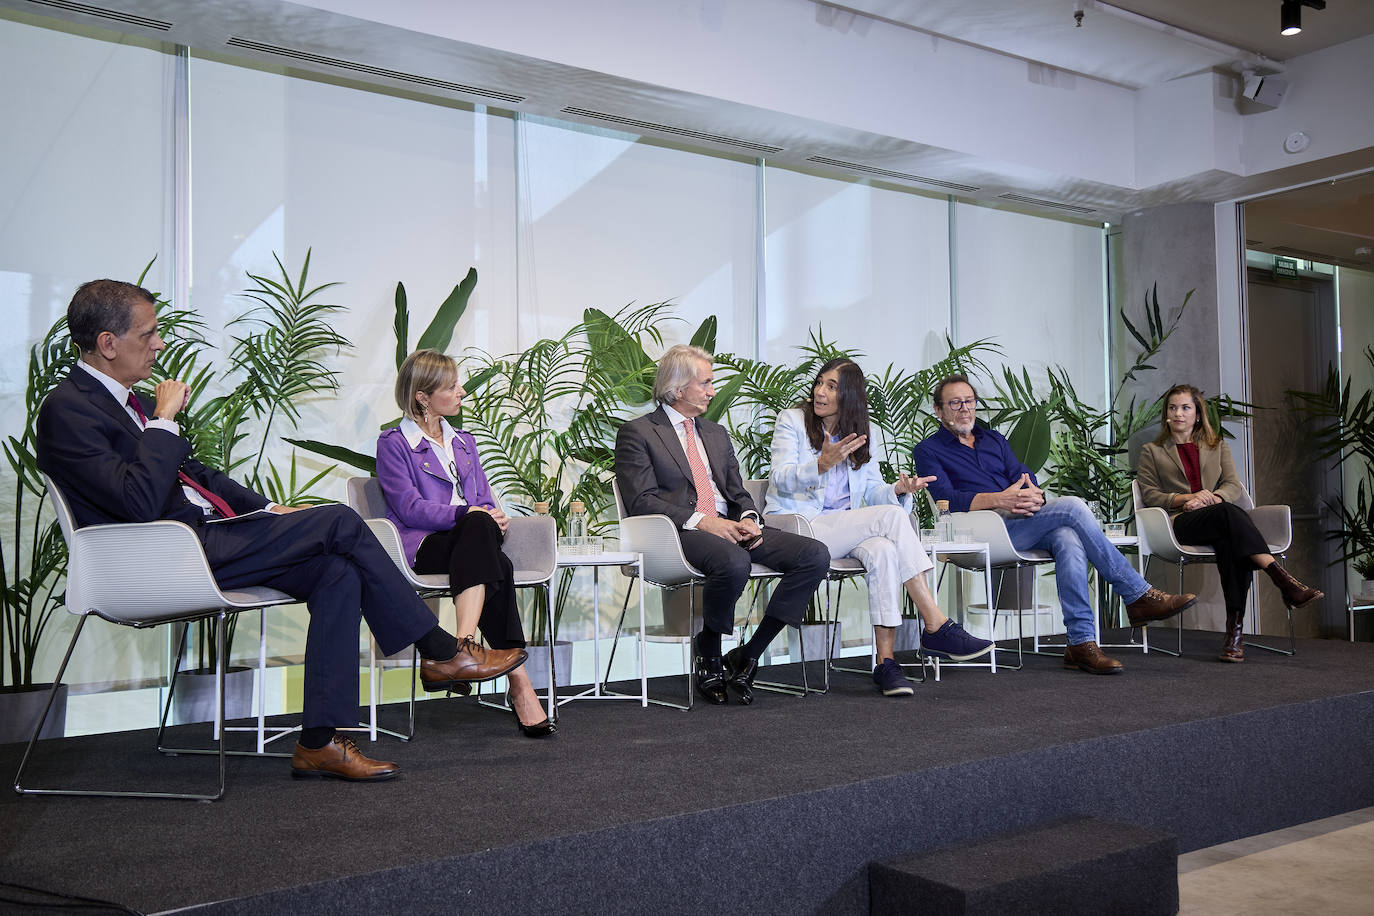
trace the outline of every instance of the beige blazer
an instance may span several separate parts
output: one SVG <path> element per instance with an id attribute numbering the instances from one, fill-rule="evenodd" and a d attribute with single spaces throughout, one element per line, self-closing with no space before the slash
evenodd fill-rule
<path id="1" fill-rule="evenodd" d="M 1137 477 L 1144 506 L 1165 508 L 1173 518 L 1183 510 L 1174 506 L 1175 496 L 1191 493 L 1191 489 L 1179 457 L 1176 443 L 1171 440 L 1162 446 L 1150 442 L 1143 446 L 1138 460 Z M 1198 444 L 1202 486 L 1228 502 L 1240 500 L 1243 488 L 1237 476 L 1228 444 L 1223 439 L 1215 449 Z"/>

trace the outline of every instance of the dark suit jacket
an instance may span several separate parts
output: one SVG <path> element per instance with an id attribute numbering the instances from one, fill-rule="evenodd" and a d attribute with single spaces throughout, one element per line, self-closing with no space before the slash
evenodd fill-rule
<path id="1" fill-rule="evenodd" d="M 201 508 L 187 500 L 176 475 L 181 470 L 226 501 L 238 514 L 266 507 L 266 498 L 190 458 L 190 442 L 160 428 L 143 430 L 100 382 L 78 366 L 43 400 L 35 427 L 38 468 L 51 476 L 71 503 L 77 525 L 170 519 L 184 522 L 199 530 L 205 519 Z M 146 415 L 152 416 L 154 403 L 140 397 Z"/>
<path id="2" fill-rule="evenodd" d="M 685 451 L 663 408 L 659 407 L 651 413 L 624 423 L 617 436 L 614 468 L 627 515 L 665 514 L 681 529 L 696 511 L 697 493 Z M 698 417 L 696 425 L 697 434 L 706 452 L 714 482 L 727 502 L 727 517 L 738 521 L 745 513 L 759 513 L 744 487 L 737 462 L 727 431 L 720 424 Z"/>

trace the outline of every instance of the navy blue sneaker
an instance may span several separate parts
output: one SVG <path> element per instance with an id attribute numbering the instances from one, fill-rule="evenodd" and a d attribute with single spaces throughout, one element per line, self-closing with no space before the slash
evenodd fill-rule
<path id="1" fill-rule="evenodd" d="M 936 632 L 930 633 L 923 630 L 921 634 L 921 647 L 926 654 L 955 661 L 967 661 L 987 654 L 994 646 L 993 642 L 972 636 L 953 620 L 948 620 Z"/>
<path id="2" fill-rule="evenodd" d="M 904 675 L 901 665 L 890 658 L 885 660 L 874 669 L 872 677 L 875 684 L 885 696 L 893 697 L 898 696 L 910 696 L 914 693 L 912 682 Z"/>

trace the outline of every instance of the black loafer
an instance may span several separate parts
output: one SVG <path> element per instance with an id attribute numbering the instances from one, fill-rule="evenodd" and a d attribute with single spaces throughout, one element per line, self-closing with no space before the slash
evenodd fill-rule
<path id="1" fill-rule="evenodd" d="M 695 656 L 695 687 L 697 694 L 712 705 L 722 705 L 728 702 L 725 673 L 719 656 L 710 657 Z"/>
<path id="2" fill-rule="evenodd" d="M 727 653 L 724 659 L 728 688 L 738 696 L 739 701 L 746 706 L 753 702 L 752 685 L 758 669 L 758 662 L 746 654 L 741 645 Z"/>

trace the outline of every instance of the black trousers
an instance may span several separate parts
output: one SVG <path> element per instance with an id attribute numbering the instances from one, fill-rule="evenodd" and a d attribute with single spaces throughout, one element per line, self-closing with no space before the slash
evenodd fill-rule
<path id="1" fill-rule="evenodd" d="M 469 511 L 460 517 L 453 528 L 427 535 L 418 548 L 413 569 L 420 574 L 448 574 L 454 596 L 471 587 L 483 584 L 487 589 L 477 625 L 489 646 L 498 649 L 524 648 L 526 643 L 516 601 L 512 562 L 501 550 L 503 536 L 495 520 L 485 511 Z"/>
<path id="2" fill-rule="evenodd" d="M 1249 556 L 1268 553 L 1269 547 L 1265 539 L 1255 526 L 1246 511 L 1230 503 L 1225 502 L 1178 514 L 1173 521 L 1174 533 L 1181 544 L 1211 547 L 1216 552 L 1217 567 L 1227 613 L 1243 613 L 1255 566 Z"/>
<path id="3" fill-rule="evenodd" d="M 726 634 L 734 628 L 734 608 L 748 581 L 752 562 L 758 562 L 783 574 L 773 589 L 766 613 L 789 625 L 797 625 L 802 621 L 808 601 L 828 571 L 830 560 L 829 549 L 820 541 L 800 536 L 772 527 L 765 527 L 762 542 L 751 551 L 718 536 L 699 530 L 680 531 L 683 552 L 687 561 L 705 573 L 703 620 L 706 627 L 717 633 Z"/>

